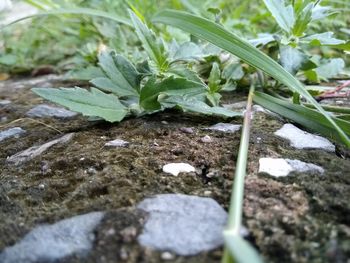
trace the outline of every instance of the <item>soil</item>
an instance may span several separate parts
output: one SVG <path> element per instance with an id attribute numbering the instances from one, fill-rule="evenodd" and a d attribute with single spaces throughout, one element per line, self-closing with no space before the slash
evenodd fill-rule
<path id="1" fill-rule="evenodd" d="M 168 111 L 136 119 L 128 119 L 120 123 L 92 122 L 81 116 L 70 119 L 41 118 L 34 121 L 25 117 L 25 111 L 44 102 L 30 91 L 32 84 L 26 80 L 10 80 L 0 84 L 0 99 L 12 100 L 11 104 L 0 107 L 1 118 L 0 130 L 20 126 L 28 132 L 23 136 L 0 142 L 0 250 L 17 242 L 36 225 L 43 223 L 52 223 L 58 220 L 93 211 L 106 211 L 107 215 L 100 226 L 95 230 L 96 238 L 93 249 L 87 258 L 83 259 L 72 256 L 59 262 L 162 262 L 162 253 L 138 246 L 136 238 L 147 215 L 132 208 L 146 197 L 163 193 L 179 193 L 210 197 L 214 199 L 227 210 L 229 202 L 240 138 L 240 133 L 228 134 L 202 129 L 222 121 L 241 125 L 242 119 L 223 120 L 219 118 L 187 114 L 175 111 Z M 336 154 L 318 150 L 297 150 L 290 147 L 288 142 L 274 136 L 273 132 L 282 127 L 285 121 L 258 111 L 254 117 L 250 143 L 248 173 L 245 185 L 244 224 L 250 231 L 249 239 L 267 262 L 350 262 L 350 151 L 338 144 Z M 275 178 L 257 173 L 260 157 L 280 157 L 310 162 L 323 167 L 326 172 L 322 175 L 297 174 L 283 178 Z M 35 145 L 39 145 L 70 132 L 76 133 L 70 143 L 55 145 L 39 157 L 18 167 L 6 163 L 7 157 Z M 186 162 L 197 168 L 196 172 L 175 177 L 162 172 L 162 166 L 170 162 Z M 222 248 L 192 257 L 177 257 L 167 262 L 220 262 Z M 104 143 L 118 138 L 130 142 L 129 148 L 107 148 Z M 54 87 L 72 85 L 56 79 L 39 84 Z M 203 143 L 199 138 L 208 135 L 214 140 L 210 143 Z M 194 133 L 183 133 L 181 127 L 193 127 Z M 243 97 L 228 97 L 226 103 Z"/>

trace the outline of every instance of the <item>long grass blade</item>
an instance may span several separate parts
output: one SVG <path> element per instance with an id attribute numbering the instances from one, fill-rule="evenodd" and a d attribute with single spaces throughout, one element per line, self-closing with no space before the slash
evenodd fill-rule
<path id="1" fill-rule="evenodd" d="M 176 27 L 188 32 L 197 37 L 205 40 L 237 56 L 252 66 L 257 68 L 263 71 L 288 87 L 293 91 L 297 92 L 309 101 L 317 110 L 321 112 L 338 133 L 339 137 L 344 144 L 350 147 L 350 140 L 344 132 L 307 91 L 301 82 L 300 82 L 275 61 L 241 38 L 230 32 L 220 25 L 211 21 L 185 12 L 172 10 L 167 10 L 159 12 L 153 19 L 153 22 L 162 23 Z"/>
<path id="2" fill-rule="evenodd" d="M 131 21 L 125 18 L 119 16 L 115 14 L 98 10 L 87 8 L 73 8 L 69 9 L 62 8 L 58 9 L 55 9 L 47 11 L 40 12 L 36 14 L 30 15 L 16 20 L 2 27 L 5 27 L 24 20 L 36 17 L 54 15 L 72 14 L 83 15 L 95 16 L 104 18 L 112 20 L 118 23 L 130 26 L 132 26 Z"/>

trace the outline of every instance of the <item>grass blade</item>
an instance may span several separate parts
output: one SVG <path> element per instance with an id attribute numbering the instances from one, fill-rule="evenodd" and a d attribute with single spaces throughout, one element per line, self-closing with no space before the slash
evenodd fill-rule
<path id="1" fill-rule="evenodd" d="M 88 8 L 73 8 L 69 9 L 61 8 L 59 9 L 55 9 L 47 11 L 45 11 L 32 15 L 27 16 L 16 20 L 2 27 L 3 28 L 5 27 L 24 20 L 36 17 L 54 15 L 72 14 L 83 15 L 95 16 L 104 18 L 112 20 L 118 23 L 130 26 L 132 26 L 131 22 L 127 19 L 119 16 L 115 14 L 110 13 L 99 10 L 92 9 Z"/>
<path id="2" fill-rule="evenodd" d="M 244 40 L 232 33 L 228 31 L 222 26 L 211 21 L 185 12 L 172 10 L 165 10 L 157 14 L 153 19 L 154 22 L 161 23 L 177 27 L 211 43 L 237 56 L 252 66 L 257 68 L 263 71 L 288 87 L 293 91 L 297 92 L 309 101 L 317 110 L 321 112 L 337 132 L 342 142 L 350 148 L 350 140 L 344 132 L 307 91 L 301 82 L 300 82 L 275 61 Z"/>
<path id="3" fill-rule="evenodd" d="M 224 232 L 225 244 L 225 248 L 224 255 L 222 259 L 222 263 L 231 263 L 235 262 L 240 263 L 261 263 L 262 261 L 255 249 L 239 235 L 242 222 L 244 186 L 244 181 L 246 174 L 250 131 L 252 115 L 251 111 L 252 109 L 252 101 L 254 90 L 254 86 L 251 86 L 248 98 L 241 137 L 239 150 L 236 167 L 234 182 L 230 203 L 228 223 L 227 228 Z"/>

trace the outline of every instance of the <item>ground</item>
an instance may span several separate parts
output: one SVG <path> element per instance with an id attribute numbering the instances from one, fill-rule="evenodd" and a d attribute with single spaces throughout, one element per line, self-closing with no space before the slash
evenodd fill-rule
<path id="1" fill-rule="evenodd" d="M 225 119 L 187 114 L 176 111 L 168 111 L 136 119 L 128 119 L 120 123 L 91 122 L 81 116 L 70 119 L 41 118 L 34 121 L 24 117 L 27 110 L 44 102 L 29 90 L 33 86 L 69 86 L 73 84 L 54 78 L 42 81 L 22 79 L 3 82 L 0 86 L 0 100 L 10 99 L 11 103 L 0 107 L 0 130 L 20 126 L 28 132 L 19 138 L 11 138 L 0 142 L 0 251 L 18 241 L 35 226 L 42 223 L 52 223 L 62 219 L 93 211 L 106 211 L 107 215 L 95 232 L 96 237 L 91 254 L 83 260 L 73 256 L 59 262 L 163 262 L 162 253 L 138 246 L 137 239 L 147 215 L 133 208 L 144 198 L 163 193 L 181 193 L 193 195 L 211 197 L 227 210 L 230 196 L 239 144 L 240 132 L 229 134 L 202 129 L 222 121 L 241 125 L 242 119 Z M 244 223 L 250 233 L 248 238 L 267 262 L 349 262 L 350 254 L 350 151 L 337 144 L 336 154 L 320 150 L 299 150 L 291 148 L 288 142 L 273 135 L 286 121 L 262 112 L 255 112 L 249 151 L 248 173 L 245 184 Z M 309 162 L 322 166 L 325 170 L 324 175 L 297 174 L 281 178 L 258 174 L 258 160 L 263 157 L 281 157 Z M 67 144 L 57 144 L 40 156 L 20 166 L 11 165 L 6 162 L 7 157 L 35 145 L 40 145 L 68 133 L 74 133 L 73 139 Z M 196 172 L 175 177 L 162 172 L 162 166 L 170 162 L 186 162 L 197 168 Z M 220 262 L 222 247 L 212 251 L 191 257 L 176 257 L 168 262 Z M 104 143 L 118 138 L 130 142 L 129 147 L 119 148 L 106 147 Z M 225 103 L 243 100 L 242 97 L 227 97 Z M 212 137 L 212 142 L 205 143 L 200 140 L 205 135 Z M 183 127 L 192 127 L 193 133 L 184 132 Z M 117 231 L 111 235 L 110 229 Z"/>

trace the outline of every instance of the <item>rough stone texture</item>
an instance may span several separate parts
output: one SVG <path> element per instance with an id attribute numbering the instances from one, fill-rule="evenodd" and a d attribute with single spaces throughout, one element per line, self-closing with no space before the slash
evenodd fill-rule
<path id="1" fill-rule="evenodd" d="M 272 176 L 277 177 L 281 177 L 288 176 L 291 172 L 306 173 L 314 173 L 323 174 L 325 170 L 321 167 L 310 163 L 306 163 L 298 160 L 294 160 L 278 158 L 261 158 L 259 161 L 259 173 L 266 173 Z"/>
<path id="2" fill-rule="evenodd" d="M 317 149 L 321 149 L 332 152 L 335 152 L 335 146 L 327 139 L 323 137 L 306 132 L 298 128 L 291 124 L 285 124 L 282 128 L 276 131 L 275 134 L 276 135 L 282 138 L 286 139 L 290 141 L 290 145 L 298 149 L 310 148 Z"/>
<path id="3" fill-rule="evenodd" d="M 40 155 L 51 147 L 56 144 L 62 143 L 66 143 L 72 139 L 74 135 L 73 133 L 69 133 L 57 139 L 51 141 L 39 146 L 33 146 L 27 149 L 9 157 L 6 160 L 7 163 L 16 165 L 20 165 Z"/>
<path id="4" fill-rule="evenodd" d="M 162 195 L 158 195 L 153 198 L 146 199 L 139 204 L 138 208 L 149 212 L 149 217 L 146 223 L 142 234 L 137 238 L 140 244 L 157 250 L 174 252 L 179 255 L 187 256 L 217 248 L 223 244 L 223 239 L 222 232 L 226 223 L 227 218 L 227 214 L 221 206 L 213 199 L 179 194 L 166 194 Z"/>
<path id="5" fill-rule="evenodd" d="M 0 142 L 6 139 L 11 137 L 15 137 L 17 138 L 21 135 L 25 133 L 26 131 L 19 127 L 16 127 L 3 131 L 0 132 Z"/>
<path id="6" fill-rule="evenodd" d="M 219 123 L 207 128 L 204 129 L 208 130 L 219 131 L 227 133 L 233 133 L 241 129 L 241 125 L 237 125 L 228 123 Z"/>
<path id="7" fill-rule="evenodd" d="M 213 142 L 213 140 L 210 136 L 206 135 L 199 140 L 204 143 L 209 143 Z"/>
<path id="8" fill-rule="evenodd" d="M 19 263 L 50 262 L 55 262 L 60 259 L 68 256 L 74 254 L 82 257 L 86 255 L 92 247 L 92 243 L 94 240 L 94 236 L 92 232 L 98 225 L 105 214 L 101 212 L 93 212 L 88 214 L 76 216 L 68 219 L 63 220 L 51 225 L 46 225 L 38 226 L 30 232 L 20 241 L 13 246 L 4 249 L 0 256 L 0 262 L 5 263 Z"/>
<path id="9" fill-rule="evenodd" d="M 41 104 L 33 108 L 26 113 L 27 116 L 32 117 L 47 117 L 66 118 L 70 118 L 76 116 L 77 114 L 76 112 L 70 111 L 63 108 L 61 108 L 50 106 L 45 104 Z"/>
<path id="10" fill-rule="evenodd" d="M 105 146 L 112 147 L 125 147 L 129 146 L 129 142 L 126 141 L 121 139 L 115 139 L 115 140 L 107 142 L 105 145 Z"/>
<path id="11" fill-rule="evenodd" d="M 195 172 L 195 168 L 189 164 L 185 163 L 170 163 L 163 166 L 163 172 L 171 174 L 175 176 L 178 176 L 179 173 L 184 173 Z"/>

